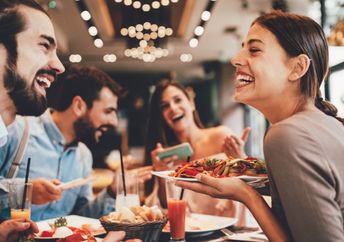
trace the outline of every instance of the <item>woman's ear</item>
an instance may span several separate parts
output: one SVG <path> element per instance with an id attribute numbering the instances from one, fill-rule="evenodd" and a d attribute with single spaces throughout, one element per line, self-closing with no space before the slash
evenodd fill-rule
<path id="1" fill-rule="evenodd" d="M 304 54 L 300 54 L 292 59 L 292 70 L 289 76 L 289 81 L 296 81 L 303 77 L 308 70 L 310 65 L 311 60 L 308 56 Z"/>
<path id="2" fill-rule="evenodd" d="M 86 113 L 87 109 L 87 106 L 84 100 L 79 96 L 75 96 L 72 101 L 72 109 L 77 117 L 81 117 L 82 116 Z"/>

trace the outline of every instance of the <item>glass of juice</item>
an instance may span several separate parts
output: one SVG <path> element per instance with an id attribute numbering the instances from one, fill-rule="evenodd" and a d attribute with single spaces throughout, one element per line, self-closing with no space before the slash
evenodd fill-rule
<path id="1" fill-rule="evenodd" d="M 168 211 L 168 215 L 170 226 L 170 235 L 171 233 L 170 242 L 185 242 L 185 217 L 186 205 L 186 201 L 182 199 L 181 192 L 182 194 L 182 189 L 175 185 L 175 180 L 171 179 L 166 179 L 166 191 Z"/>
<path id="2" fill-rule="evenodd" d="M 9 194 L 8 192 L 9 197 L 10 217 L 12 219 L 16 219 L 21 218 L 30 219 L 31 217 L 31 207 L 32 191 L 32 187 L 33 187 L 32 183 L 25 183 L 22 181 L 12 181 L 9 185 Z M 24 203 L 23 201 L 24 198 Z"/>
<path id="3" fill-rule="evenodd" d="M 118 211 L 121 207 L 125 206 L 126 207 L 139 206 L 140 202 L 138 190 L 138 174 L 134 172 L 126 172 L 125 175 L 126 195 L 124 192 L 123 180 L 121 171 L 117 171 L 119 172 L 116 172 L 116 206 L 116 211 Z"/>

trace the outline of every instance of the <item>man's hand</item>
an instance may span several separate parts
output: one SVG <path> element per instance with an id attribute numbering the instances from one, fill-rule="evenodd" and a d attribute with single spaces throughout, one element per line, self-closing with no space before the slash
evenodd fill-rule
<path id="1" fill-rule="evenodd" d="M 143 166 L 145 167 L 141 167 L 133 169 L 126 171 L 128 174 L 133 173 L 137 174 L 139 183 L 143 183 L 148 180 L 152 178 L 152 173 L 151 175 L 152 167 L 153 166 Z M 109 195 L 115 198 L 116 194 L 116 180 L 114 176 L 114 179 L 107 189 Z"/>
<path id="2" fill-rule="evenodd" d="M 18 241 L 20 233 L 29 229 L 34 233 L 38 233 L 38 229 L 37 225 L 33 222 L 29 220 L 23 219 L 12 219 L 10 220 L 4 221 L 4 222 L 0 224 L 0 242 L 13 242 Z"/>
<path id="3" fill-rule="evenodd" d="M 61 189 L 56 186 L 60 184 L 60 181 L 55 179 L 50 181 L 44 178 L 38 178 L 31 180 L 31 181 L 33 185 L 32 199 L 32 203 L 37 205 L 44 204 L 57 200 L 61 197 L 62 191 Z"/>

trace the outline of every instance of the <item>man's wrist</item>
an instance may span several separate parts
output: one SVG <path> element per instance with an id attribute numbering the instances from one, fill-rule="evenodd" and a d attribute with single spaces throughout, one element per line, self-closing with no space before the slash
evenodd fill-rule
<path id="1" fill-rule="evenodd" d="M 107 194 L 113 198 L 116 198 L 116 193 L 112 188 L 110 184 L 107 188 Z"/>

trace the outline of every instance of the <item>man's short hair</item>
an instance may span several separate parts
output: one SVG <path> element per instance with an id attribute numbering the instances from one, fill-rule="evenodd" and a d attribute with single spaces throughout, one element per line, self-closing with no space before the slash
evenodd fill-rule
<path id="1" fill-rule="evenodd" d="M 26 6 L 35 9 L 44 13 L 48 16 L 47 12 L 36 2 L 33 0 L 1 0 L 0 3 L 0 44 L 3 44 L 6 49 L 8 53 L 9 63 L 14 64 L 16 63 L 17 55 L 17 50 L 16 35 L 21 32 L 25 30 L 26 26 L 26 22 L 24 16 L 18 11 L 18 7 L 22 5 L 22 6 Z"/>
<path id="2" fill-rule="evenodd" d="M 75 96 L 79 96 L 86 102 L 88 109 L 92 108 L 93 102 L 99 98 L 99 94 L 102 88 L 106 87 L 110 89 L 114 95 L 119 98 L 126 94 L 125 93 L 124 89 L 107 74 L 99 69 L 95 67 L 70 66 L 66 68 L 66 71 L 62 74 L 58 76 L 58 78 L 51 86 L 47 91 L 48 106 L 58 111 L 64 111 L 71 105 L 72 101 Z"/>

